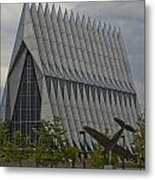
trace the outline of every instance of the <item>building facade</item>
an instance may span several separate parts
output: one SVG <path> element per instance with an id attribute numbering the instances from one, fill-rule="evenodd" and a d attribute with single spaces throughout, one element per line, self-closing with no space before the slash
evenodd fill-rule
<path id="1" fill-rule="evenodd" d="M 48 120 L 52 120 L 53 116 L 58 116 L 62 119 L 63 126 L 66 131 L 66 137 L 70 145 L 75 145 L 81 148 L 82 138 L 80 132 L 84 126 L 88 126 L 102 132 L 107 128 L 111 134 L 116 132 L 119 128 L 112 118 L 117 117 L 134 127 L 136 126 L 137 112 L 137 99 L 123 40 L 120 28 L 112 27 L 106 24 L 98 23 L 94 20 L 92 23 L 90 18 L 82 17 L 78 14 L 75 16 L 72 11 L 69 17 L 67 9 L 63 15 L 60 7 L 57 14 L 54 4 L 51 11 L 47 3 L 44 11 L 41 3 L 37 8 L 35 4 L 24 4 L 14 47 L 1 106 L 1 117 L 6 121 L 11 133 L 19 128 L 25 136 L 31 136 L 31 142 L 35 139 L 33 131 L 40 119 Z M 124 131 L 127 145 L 129 148 L 132 141 L 132 136 L 127 132 Z M 87 145 L 89 149 L 93 148 L 94 141 L 87 134 Z"/>

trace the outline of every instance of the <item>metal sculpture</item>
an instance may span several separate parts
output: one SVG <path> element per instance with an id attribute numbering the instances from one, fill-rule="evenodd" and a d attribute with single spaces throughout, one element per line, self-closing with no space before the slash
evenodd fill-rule
<path id="1" fill-rule="evenodd" d="M 104 147 L 106 152 L 112 151 L 114 153 L 118 155 L 123 158 L 128 159 L 132 159 L 134 158 L 132 154 L 128 148 L 126 146 L 126 149 L 123 147 L 117 144 L 117 143 L 120 138 L 122 134 L 125 129 L 132 132 L 136 132 L 135 131 L 131 126 L 127 125 L 121 120 L 117 118 L 114 118 L 114 119 L 121 127 L 121 129 L 115 133 L 111 139 L 110 139 L 101 133 L 94 129 L 87 126 L 86 125 L 83 129 L 88 133 L 100 144 Z"/>

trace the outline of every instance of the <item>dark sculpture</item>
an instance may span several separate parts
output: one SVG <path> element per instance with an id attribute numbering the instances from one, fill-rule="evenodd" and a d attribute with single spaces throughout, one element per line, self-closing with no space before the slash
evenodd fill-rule
<path id="1" fill-rule="evenodd" d="M 132 154 L 128 148 L 126 146 L 126 149 L 123 147 L 117 144 L 118 141 L 122 134 L 122 133 L 124 130 L 125 129 L 132 132 L 136 132 L 135 131 L 131 126 L 127 125 L 121 120 L 117 118 L 114 118 L 114 119 L 121 127 L 121 129 L 115 133 L 111 139 L 110 139 L 101 133 L 94 129 L 87 126 L 86 125 L 83 129 L 88 133 L 100 144 L 105 148 L 105 152 L 107 152 L 111 151 L 116 154 L 120 156 L 122 158 L 128 159 L 132 159 L 134 158 Z"/>

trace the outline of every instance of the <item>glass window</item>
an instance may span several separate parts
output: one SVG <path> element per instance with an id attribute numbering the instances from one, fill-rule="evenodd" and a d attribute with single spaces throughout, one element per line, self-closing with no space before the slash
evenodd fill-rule
<path id="1" fill-rule="evenodd" d="M 26 58 L 24 67 L 22 75 L 21 82 L 19 89 L 13 114 L 13 117 L 10 126 L 10 138 L 12 135 L 12 130 L 14 131 L 20 128 L 20 130 L 24 136 L 31 136 L 32 133 L 31 132 L 33 128 L 40 118 L 41 104 L 41 100 L 40 96 L 37 82 L 33 64 L 33 61 L 30 54 L 28 53 Z"/>

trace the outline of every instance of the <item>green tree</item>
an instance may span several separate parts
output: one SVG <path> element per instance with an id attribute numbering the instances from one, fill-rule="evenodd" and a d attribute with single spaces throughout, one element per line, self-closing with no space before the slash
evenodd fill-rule
<path id="1" fill-rule="evenodd" d="M 13 133 L 13 137 L 11 141 L 12 147 L 13 156 L 12 160 L 13 162 L 17 162 L 21 168 L 22 164 L 22 161 L 26 159 L 26 146 L 25 148 L 26 142 L 26 137 L 23 136 L 21 132 L 21 131 L 18 130 Z"/>
<path id="2" fill-rule="evenodd" d="M 71 161 L 72 167 L 73 168 L 75 168 L 75 164 L 79 154 L 79 149 L 76 147 L 66 146 L 63 151 L 63 155 L 64 159 L 67 163 L 70 163 Z"/>
<path id="3" fill-rule="evenodd" d="M 54 116 L 52 121 L 48 123 L 49 125 L 49 130 L 50 136 L 49 151 L 50 157 L 49 155 L 50 163 L 51 168 L 53 166 L 57 167 L 59 164 L 63 165 L 65 158 L 65 153 L 64 153 L 66 149 L 67 145 L 67 139 L 65 137 L 65 132 L 63 128 L 62 122 L 60 118 L 56 116 Z"/>
<path id="4" fill-rule="evenodd" d="M 94 150 L 90 153 L 90 157 L 89 161 L 90 165 L 94 167 L 95 168 L 102 168 L 103 167 L 104 157 L 103 148 L 101 148 L 101 147 L 97 145 Z"/>
<path id="5" fill-rule="evenodd" d="M 30 152 L 32 153 L 32 158 L 36 163 L 36 167 L 40 166 L 38 165 L 40 164 L 45 165 L 46 162 L 45 162 L 47 158 L 46 157 L 49 146 L 49 143 L 51 139 L 50 135 L 49 126 L 48 122 L 47 122 L 43 120 L 41 120 L 36 129 L 34 129 L 35 132 L 37 136 L 37 138 L 34 143 L 31 144 Z"/>
<path id="6" fill-rule="evenodd" d="M 9 163 L 9 164 L 13 162 L 14 157 L 13 153 L 14 149 L 13 145 L 10 141 L 6 141 L 4 144 L 2 151 L 2 155 L 3 159 L 2 157 L 3 163 Z"/>
<path id="7" fill-rule="evenodd" d="M 54 116 L 52 120 L 50 121 L 41 120 L 36 130 L 35 130 L 37 134 L 37 140 L 33 145 L 33 156 L 36 162 L 36 166 L 40 165 L 38 164 L 47 165 L 49 162 L 50 167 L 56 166 L 64 159 L 63 156 L 63 151 L 66 145 L 65 132 L 62 125 L 61 120 L 59 117 Z"/>
<path id="8" fill-rule="evenodd" d="M 145 166 L 145 114 L 143 113 L 141 114 L 140 114 L 138 118 L 137 123 L 136 133 L 134 134 L 134 138 L 132 146 L 133 152 L 135 156 L 136 160 L 135 158 L 135 163 L 136 167 L 144 168 Z"/>
<path id="9" fill-rule="evenodd" d="M 5 124 L 1 119 L 0 121 L 0 148 L 2 148 L 4 144 L 7 139 L 7 129 Z"/>
<path id="10" fill-rule="evenodd" d="M 0 122 L 0 162 L 3 163 L 4 163 L 6 159 L 4 158 L 6 158 L 6 154 L 5 153 L 6 149 L 9 145 L 7 141 L 7 130 L 6 125 L 1 119 Z"/>
<path id="11" fill-rule="evenodd" d="M 66 145 L 67 140 L 66 140 L 65 136 L 65 132 L 63 128 L 62 122 L 60 118 L 56 116 L 54 116 L 53 121 L 52 120 L 51 124 L 49 124 L 51 128 L 50 129 L 50 133 L 53 141 L 52 142 L 53 147 L 50 148 L 54 149 L 58 149 L 57 150 L 61 149 L 65 149 L 64 148 Z"/>

